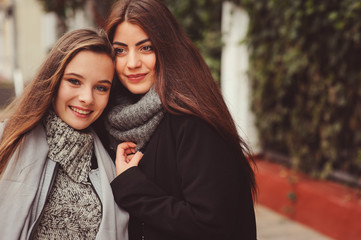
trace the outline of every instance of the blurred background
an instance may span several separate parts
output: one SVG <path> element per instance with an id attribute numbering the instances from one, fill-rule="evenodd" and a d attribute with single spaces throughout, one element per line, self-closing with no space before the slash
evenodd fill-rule
<path id="1" fill-rule="evenodd" d="M 290 236 L 284 225 L 288 221 L 300 223 L 320 232 L 323 236 L 318 235 L 313 239 L 361 239 L 361 60 L 361 0 L 330 0 L 326 1 L 308 0 L 234 0 L 230 1 L 214 0 L 163 0 L 174 14 L 185 31 L 200 50 L 222 90 L 225 99 L 244 139 L 249 143 L 254 153 L 258 167 L 257 178 L 259 184 L 258 211 L 259 219 L 270 221 L 259 223 L 260 239 L 295 239 L 305 239 L 305 232 Z M 59 37 L 66 32 L 78 28 L 102 28 L 114 0 L 0 0 L 0 109 L 5 107 L 15 96 L 19 94 L 34 75 L 48 52 Z M 279 214 L 276 219 L 271 218 L 272 210 Z M 276 231 L 276 222 L 281 227 L 276 237 Z M 263 228 L 270 232 L 261 232 Z M 267 207 L 266 212 L 260 211 Z"/>

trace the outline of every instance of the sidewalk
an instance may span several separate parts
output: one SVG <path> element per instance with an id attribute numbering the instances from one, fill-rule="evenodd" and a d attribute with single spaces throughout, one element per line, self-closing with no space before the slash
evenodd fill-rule
<path id="1" fill-rule="evenodd" d="M 268 208 L 261 205 L 256 205 L 255 208 L 257 227 L 258 240 L 333 240 L 333 239 L 323 235 L 308 227 L 291 220 L 275 212 Z"/>

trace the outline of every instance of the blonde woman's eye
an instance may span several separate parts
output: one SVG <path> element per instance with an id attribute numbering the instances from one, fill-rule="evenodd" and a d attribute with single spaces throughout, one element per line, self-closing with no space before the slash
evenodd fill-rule
<path id="1" fill-rule="evenodd" d="M 80 81 L 76 79 L 67 79 L 67 81 L 73 85 L 80 85 Z"/>
<path id="2" fill-rule="evenodd" d="M 109 87 L 105 86 L 97 86 L 96 89 L 97 90 L 101 92 L 108 92 L 109 91 Z"/>

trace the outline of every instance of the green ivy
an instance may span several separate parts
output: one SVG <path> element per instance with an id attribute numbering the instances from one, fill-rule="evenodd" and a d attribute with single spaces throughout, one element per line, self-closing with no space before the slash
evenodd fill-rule
<path id="1" fill-rule="evenodd" d="M 278 0 L 257 1 L 251 0 L 234 1 L 247 10 L 250 16 L 250 23 L 247 41 L 251 50 L 250 69 L 249 74 L 251 78 L 253 90 L 253 110 L 256 116 L 256 124 L 259 131 L 259 137 L 263 149 L 280 152 L 291 157 L 294 166 L 316 177 L 325 177 L 335 169 L 348 172 L 356 176 L 361 176 L 361 67 L 359 58 L 361 53 L 361 0 L 330 0 L 326 1 L 308 0 L 294 0 L 290 1 Z"/>
<path id="2" fill-rule="evenodd" d="M 169 8 L 175 16 L 178 22 L 195 44 L 204 58 L 217 82 L 220 78 L 220 64 L 222 44 L 221 37 L 221 24 L 222 0 L 184 0 L 180 1 L 168 0 L 162 0 Z"/>
<path id="3" fill-rule="evenodd" d="M 52 12 L 56 14 L 57 18 L 57 33 L 59 37 L 68 31 L 67 18 L 74 16 L 75 11 L 83 8 L 88 1 L 89 0 L 37 0 L 42 6 L 45 12 Z M 109 14 L 112 5 L 114 4 L 115 0 L 91 0 L 94 7 L 92 10 L 95 25 L 100 26 L 98 27 L 103 27 L 105 20 Z"/>
<path id="4" fill-rule="evenodd" d="M 210 68 L 215 79 L 219 82 L 220 76 L 220 63 L 222 43 L 221 42 L 221 20 L 222 0 L 183 0 L 179 1 L 169 0 L 163 0 L 175 16 L 177 20 L 199 50 Z M 45 12 L 54 12 L 58 17 L 58 31 L 59 36 L 66 32 L 68 27 L 66 22 L 66 18 L 72 15 L 75 10 L 83 7 L 87 0 L 65 0 L 61 1 L 55 0 L 37 0 L 43 5 Z M 94 17 L 98 26 L 102 26 L 106 18 L 110 11 L 111 5 L 117 0 L 93 0 L 96 7 L 95 8 Z"/>

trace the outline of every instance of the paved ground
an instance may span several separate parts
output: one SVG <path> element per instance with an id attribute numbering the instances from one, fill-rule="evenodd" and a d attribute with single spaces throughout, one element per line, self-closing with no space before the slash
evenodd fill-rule
<path id="1" fill-rule="evenodd" d="M 334 240 L 323 235 L 308 227 L 293 221 L 277 213 L 266 207 L 260 205 L 256 205 L 255 210 L 256 214 L 257 228 L 258 236 L 258 240 Z"/>

